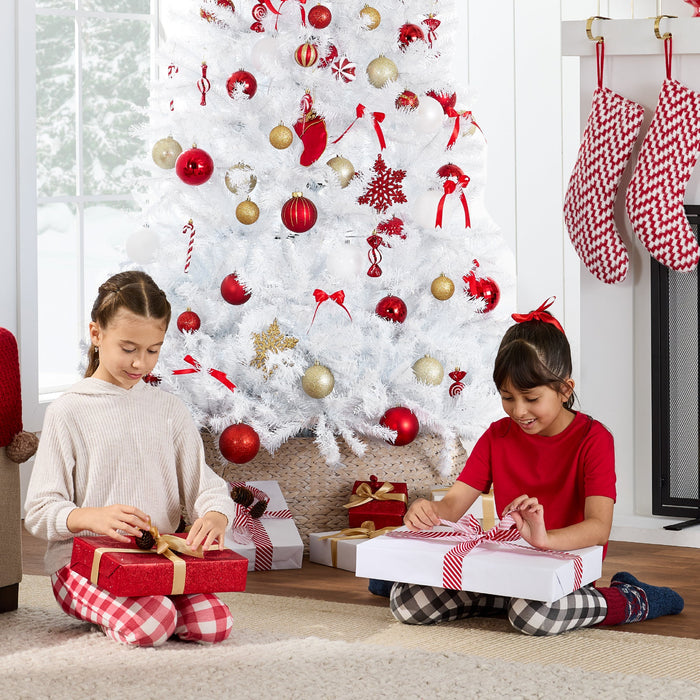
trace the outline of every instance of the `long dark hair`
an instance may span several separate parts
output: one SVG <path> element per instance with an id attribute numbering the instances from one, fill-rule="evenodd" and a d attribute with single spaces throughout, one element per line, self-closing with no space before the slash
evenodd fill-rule
<path id="1" fill-rule="evenodd" d="M 171 316 L 171 307 L 164 292 L 159 288 L 150 276 L 141 271 L 125 271 L 114 275 L 101 285 L 91 311 L 91 321 L 95 322 L 102 328 L 106 328 L 119 310 L 124 308 L 137 315 L 164 321 L 167 329 Z M 91 344 L 88 354 L 88 365 L 84 376 L 89 377 L 93 375 L 99 365 L 99 354 L 95 346 Z"/>
<path id="2" fill-rule="evenodd" d="M 514 324 L 507 330 L 502 340 L 496 357 L 493 375 L 494 383 L 500 392 L 508 382 L 518 391 L 525 391 L 539 386 L 546 385 L 558 392 L 566 392 L 571 387 L 566 382 L 572 375 L 572 364 L 570 346 L 566 335 L 551 323 L 534 319 Z M 573 390 L 564 405 L 568 409 L 573 406 L 575 399 Z M 550 315 L 544 310 L 543 314 Z"/>

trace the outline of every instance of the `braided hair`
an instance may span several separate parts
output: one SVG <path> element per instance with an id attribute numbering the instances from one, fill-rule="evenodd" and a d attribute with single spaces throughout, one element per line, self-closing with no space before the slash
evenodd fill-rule
<path id="1" fill-rule="evenodd" d="M 120 309 L 125 309 L 141 317 L 163 320 L 167 328 L 171 317 L 171 308 L 166 296 L 149 275 L 141 271 L 132 270 L 115 274 L 100 286 L 91 311 L 91 320 L 105 329 Z M 99 354 L 95 346 L 91 344 L 88 354 L 88 364 L 84 377 L 93 376 L 99 365 Z"/>

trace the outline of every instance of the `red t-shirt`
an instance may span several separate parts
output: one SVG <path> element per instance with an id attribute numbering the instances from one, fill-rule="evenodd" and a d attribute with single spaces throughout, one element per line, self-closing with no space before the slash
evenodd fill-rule
<path id="1" fill-rule="evenodd" d="M 582 413 L 576 411 L 573 422 L 562 432 L 554 436 L 528 435 L 508 417 L 493 423 L 476 443 L 458 479 L 483 492 L 488 492 L 493 483 L 496 509 L 498 515 L 517 497 L 523 494 L 536 498 L 544 507 L 545 526 L 548 530 L 566 527 L 584 520 L 585 499 L 590 496 L 603 496 L 616 499 L 613 436 L 601 423 Z"/>

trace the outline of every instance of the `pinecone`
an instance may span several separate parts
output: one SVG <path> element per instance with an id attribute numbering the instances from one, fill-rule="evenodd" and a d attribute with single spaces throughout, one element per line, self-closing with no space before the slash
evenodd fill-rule
<path id="1" fill-rule="evenodd" d="M 141 530 L 142 534 L 141 536 L 135 538 L 135 542 L 139 549 L 145 550 L 149 550 L 153 547 L 155 543 L 155 539 L 150 531 Z"/>
<path id="2" fill-rule="evenodd" d="M 230 496 L 237 503 L 246 508 L 252 504 L 254 500 L 254 496 L 251 490 L 244 486 L 236 486 L 232 488 Z"/>
<path id="3" fill-rule="evenodd" d="M 258 500 L 249 510 L 249 514 L 251 518 L 256 519 L 260 518 L 264 513 L 267 507 L 267 501 Z"/>

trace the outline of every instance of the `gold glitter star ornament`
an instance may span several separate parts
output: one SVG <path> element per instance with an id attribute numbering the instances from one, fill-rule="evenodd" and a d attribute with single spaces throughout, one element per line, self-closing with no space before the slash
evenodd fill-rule
<path id="1" fill-rule="evenodd" d="M 267 365 L 269 353 L 278 353 L 288 349 L 293 349 L 299 341 L 298 339 L 291 336 L 286 336 L 280 331 L 277 319 L 275 319 L 266 330 L 260 333 L 253 333 L 254 345 L 256 353 L 255 357 L 251 360 L 250 365 L 262 370 L 266 380 L 273 374 L 278 365 L 276 364 L 271 367 Z"/>

